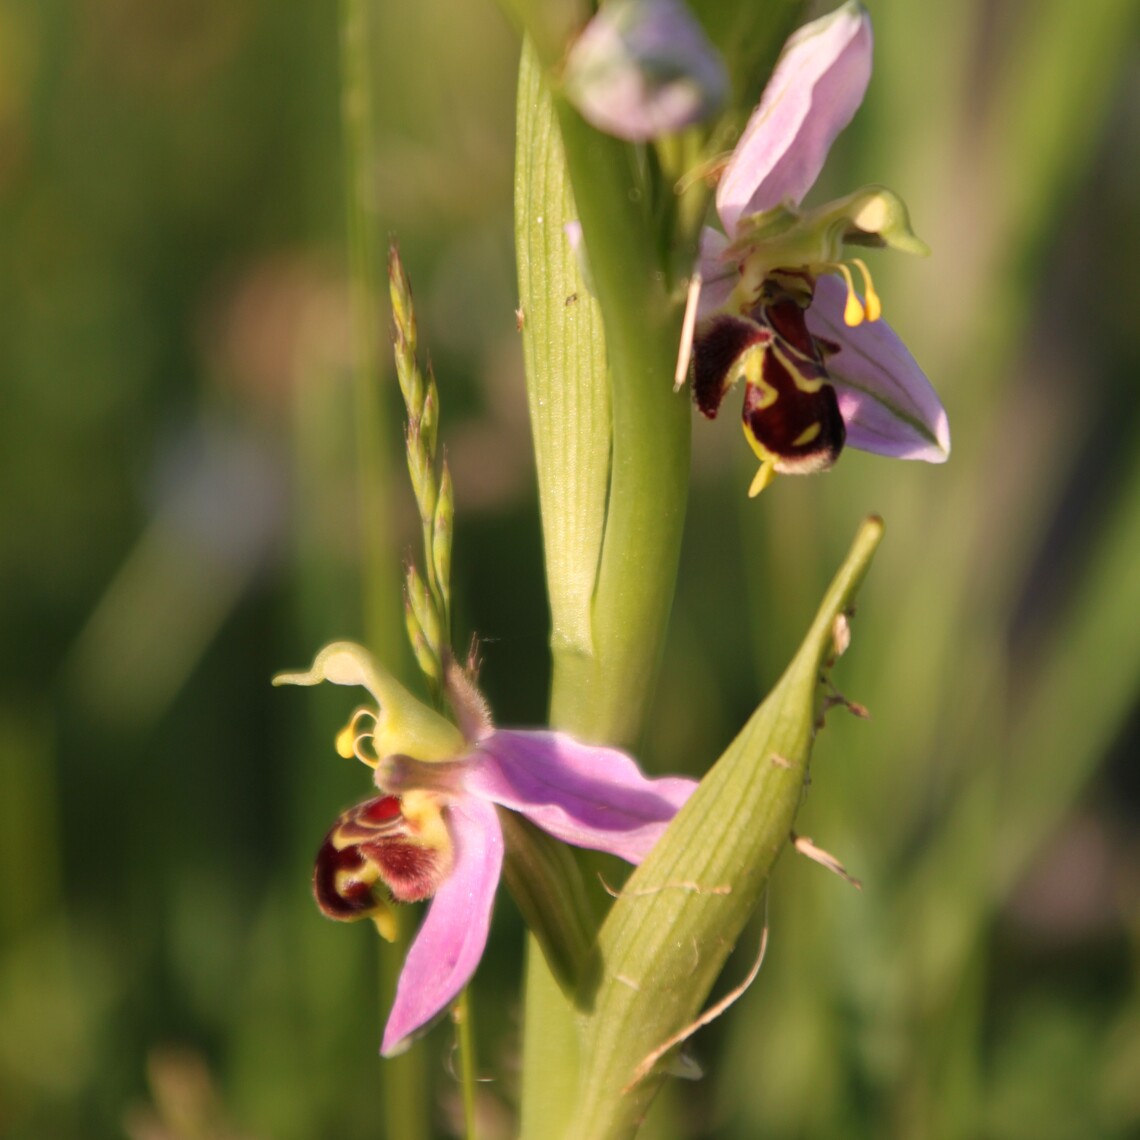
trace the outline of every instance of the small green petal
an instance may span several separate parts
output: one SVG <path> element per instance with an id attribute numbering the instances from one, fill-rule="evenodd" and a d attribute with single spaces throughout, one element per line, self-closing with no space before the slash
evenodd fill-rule
<path id="1" fill-rule="evenodd" d="M 899 196 L 883 186 L 867 186 L 830 205 L 832 211 L 845 219 L 848 224 L 843 236 L 844 243 L 877 246 L 885 245 L 893 249 L 920 256 L 929 256 L 930 249 L 912 230 L 907 207 Z"/>
<path id="2" fill-rule="evenodd" d="M 738 261 L 742 274 L 736 290 L 742 312 L 753 304 L 765 279 L 778 270 L 804 270 L 816 275 L 836 271 L 837 265 L 851 256 L 844 251 L 846 246 L 885 247 L 921 256 L 929 255 L 929 247 L 913 233 L 905 203 L 888 188 L 872 185 L 804 212 L 785 206 L 741 218 L 733 241 L 722 257 L 727 261 Z"/>

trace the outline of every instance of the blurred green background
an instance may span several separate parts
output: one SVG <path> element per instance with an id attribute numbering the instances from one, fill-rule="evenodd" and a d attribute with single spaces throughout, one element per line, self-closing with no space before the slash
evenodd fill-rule
<path id="1" fill-rule="evenodd" d="M 0 910 L 0 1135 L 24 1138 L 382 1136 L 378 946 L 373 930 L 324 922 L 309 900 L 310 859 L 336 812 L 365 793 L 368 776 L 330 748 L 353 694 L 270 690 L 274 670 L 304 665 L 326 639 L 361 635 L 336 7 L 254 0 L 0 0 Z M 882 180 L 904 196 L 934 257 L 873 263 L 888 316 L 929 372 L 951 413 L 954 457 L 933 469 L 849 453 L 828 477 L 780 481 L 757 502 L 744 498 L 752 464 L 732 415 L 694 425 L 694 485 L 674 622 L 643 761 L 656 770 L 703 772 L 783 668 L 861 516 L 874 509 L 888 526 L 836 684 L 872 711 L 867 723 L 833 710 L 819 742 L 801 830 L 844 860 L 863 891 L 787 855 L 769 893 L 769 960 L 748 996 L 693 1044 L 707 1078 L 667 1090 L 651 1134 L 741 1137 L 1126 1137 L 1140 1134 L 1140 393 L 1140 51 L 1132 0 L 873 1 L 877 68 L 865 106 L 834 152 L 819 197 Z M 549 673 L 540 540 L 518 339 L 511 225 L 515 35 L 495 5 L 460 0 L 374 5 L 375 163 L 369 172 L 379 236 L 398 234 L 442 393 L 444 438 L 457 485 L 457 644 L 482 637 L 485 689 L 501 723 L 541 723 Z M 516 1084 L 520 921 L 504 896 L 475 990 L 486 1136 L 507 1135 Z M 400 471 L 399 394 L 385 360 L 390 479 L 376 523 L 390 552 L 394 620 L 399 565 L 417 541 L 413 504 Z M 457 1097 L 444 1027 L 423 1048 L 439 1134 L 453 1132 Z M 408 651 L 393 638 L 392 659 L 411 677 Z M 743 975 L 750 944 L 724 981 Z"/>

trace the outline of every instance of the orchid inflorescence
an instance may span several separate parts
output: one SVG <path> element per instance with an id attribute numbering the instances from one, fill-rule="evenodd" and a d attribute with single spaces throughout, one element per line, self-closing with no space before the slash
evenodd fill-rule
<path id="1" fill-rule="evenodd" d="M 648 778 L 627 753 L 556 731 L 497 729 L 476 686 L 475 667 L 459 665 L 451 649 L 450 559 L 454 502 L 449 469 L 437 460 L 439 394 L 433 373 L 419 370 L 410 286 L 394 247 L 389 263 L 397 371 L 408 412 L 407 458 L 423 533 L 425 571 L 408 562 L 404 606 L 411 645 L 437 707 L 422 704 L 361 645 L 339 640 L 321 649 L 308 670 L 278 674 L 274 684 L 355 686 L 369 694 L 336 736 L 336 751 L 373 769 L 373 793 L 340 814 L 318 851 L 312 888 L 321 911 L 337 920 L 371 919 L 385 939 L 395 936 L 392 903 L 429 902 L 426 914 L 408 952 L 383 1038 L 382 1053 L 397 1054 L 449 1007 L 471 977 L 484 950 L 508 836 L 519 834 L 509 812 L 563 843 L 613 854 L 635 866 L 645 861 L 698 786 L 691 778 Z M 870 186 L 823 205 L 803 206 L 835 139 L 854 116 L 870 80 L 872 40 L 869 16 L 854 0 L 792 35 L 732 154 L 722 163 L 714 200 L 721 229 L 704 228 L 688 285 L 688 310 L 679 348 L 678 383 L 690 375 L 698 411 L 713 419 L 730 387 L 744 380 L 743 426 L 760 466 L 749 493 L 756 495 L 777 475 L 829 470 L 846 444 L 888 456 L 942 462 L 950 453 L 947 417 L 926 376 L 882 317 L 882 303 L 860 250 L 883 247 L 924 254 L 901 199 L 884 187 Z M 643 146 L 707 120 L 725 99 L 727 84 L 718 59 L 680 0 L 610 0 L 576 37 L 561 67 L 562 94 L 596 128 Z M 788 685 L 803 705 L 802 725 L 774 714 L 798 760 L 765 755 L 764 778 L 778 782 L 787 818 L 793 817 L 807 765 L 824 633 Z M 882 528 L 878 525 L 829 603 L 835 620 L 844 612 Z M 763 705 L 728 753 L 737 769 L 752 762 L 744 738 L 768 724 Z M 719 772 L 723 785 L 758 789 L 747 770 Z M 766 872 L 787 834 L 758 841 Z M 681 835 L 697 832 L 690 813 L 708 810 L 698 795 L 679 821 Z M 746 895 L 731 903 L 738 931 L 755 899 Z"/>

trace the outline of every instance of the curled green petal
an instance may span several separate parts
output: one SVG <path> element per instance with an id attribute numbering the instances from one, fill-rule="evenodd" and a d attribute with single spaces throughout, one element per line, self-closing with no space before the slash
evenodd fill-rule
<path id="1" fill-rule="evenodd" d="M 360 645 L 346 641 L 330 643 L 316 655 L 312 667 L 306 672 L 279 673 L 271 680 L 274 685 L 292 684 L 308 686 L 327 681 L 335 684 L 364 687 L 378 703 L 374 748 L 378 755 L 407 755 L 423 761 L 449 760 L 461 755 L 466 750 L 466 742 L 456 727 L 413 696 Z"/>
<path id="2" fill-rule="evenodd" d="M 831 204 L 831 208 L 848 222 L 842 238 L 845 243 L 886 247 L 920 256 L 929 256 L 930 249 L 912 230 L 908 210 L 902 199 L 892 191 L 882 186 L 869 186 L 860 189 L 847 197 Z"/>
<path id="3" fill-rule="evenodd" d="M 775 271 L 801 268 L 814 275 L 840 271 L 840 264 L 851 259 L 844 247 L 855 246 L 892 249 L 921 256 L 929 255 L 929 248 L 912 230 L 907 207 L 900 197 L 884 186 L 872 185 L 811 209 L 802 211 L 784 206 L 741 218 L 730 246 L 720 255 L 722 260 L 740 263 L 741 280 L 735 288 L 746 309 L 760 292 L 761 283 Z M 717 273 L 715 266 L 708 266 L 706 272 Z"/>

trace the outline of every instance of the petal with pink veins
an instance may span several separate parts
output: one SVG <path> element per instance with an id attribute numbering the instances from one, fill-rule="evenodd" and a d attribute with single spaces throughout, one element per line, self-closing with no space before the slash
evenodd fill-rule
<path id="1" fill-rule="evenodd" d="M 895 332 L 882 319 L 849 327 L 842 317 L 848 294 L 843 282 L 831 275 L 818 280 L 813 302 L 805 317 L 812 336 L 838 347 L 839 351 L 827 356 L 826 365 L 847 430 L 847 444 L 859 449 L 895 458 L 941 463 L 950 456 L 950 436 L 947 414 L 929 380 Z"/>

